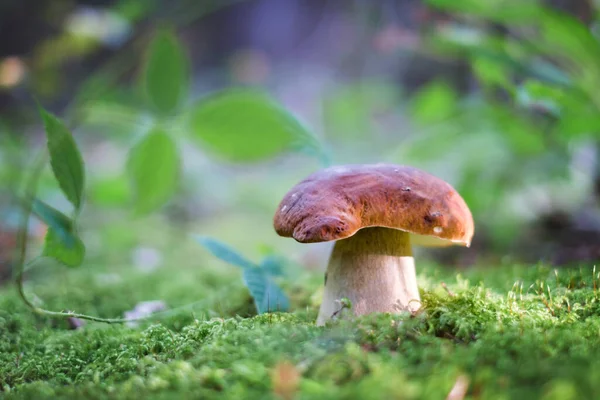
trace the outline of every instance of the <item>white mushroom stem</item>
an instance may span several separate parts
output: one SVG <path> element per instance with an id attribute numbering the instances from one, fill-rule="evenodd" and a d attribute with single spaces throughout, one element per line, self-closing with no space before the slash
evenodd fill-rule
<path id="1" fill-rule="evenodd" d="M 403 231 L 379 227 L 361 229 L 352 237 L 337 241 L 334 246 L 327 269 L 323 299 L 316 325 L 324 325 L 327 320 L 340 313 L 342 299 L 347 298 L 352 304 L 351 310 L 354 315 L 360 315 L 377 312 L 399 313 L 405 311 L 416 311 L 420 306 L 420 297 L 417 285 L 415 266 L 410 243 L 410 235 Z"/>

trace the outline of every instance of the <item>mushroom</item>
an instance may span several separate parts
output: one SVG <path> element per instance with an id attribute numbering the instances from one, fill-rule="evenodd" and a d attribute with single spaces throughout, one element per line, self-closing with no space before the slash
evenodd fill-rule
<path id="1" fill-rule="evenodd" d="M 474 231 L 474 225 L 471 213 L 465 202 L 452 186 L 442 180 L 416 168 L 391 164 L 351 165 L 331 167 L 314 173 L 298 184 L 285 195 L 274 216 L 274 229 L 280 236 L 291 237 L 302 243 L 335 241 L 325 275 L 325 287 L 317 325 L 322 325 L 340 311 L 340 300 L 345 298 L 351 301 L 354 316 L 377 312 L 399 313 L 405 311 L 414 312 L 420 308 L 420 300 L 411 245 L 440 246 L 456 244 L 469 247 Z"/>

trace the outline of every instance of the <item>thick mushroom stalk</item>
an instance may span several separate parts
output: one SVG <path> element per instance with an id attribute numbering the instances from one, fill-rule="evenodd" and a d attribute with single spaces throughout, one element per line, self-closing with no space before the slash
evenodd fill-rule
<path id="1" fill-rule="evenodd" d="M 409 233 L 399 230 L 380 227 L 363 228 L 352 236 L 335 243 L 327 268 L 324 294 L 316 325 L 323 325 L 341 310 L 340 300 L 346 298 L 351 301 L 353 315 L 361 315 L 376 312 L 398 313 L 404 311 L 416 311 L 420 306 L 420 297 L 417 284 L 414 260 L 412 254 Z"/>

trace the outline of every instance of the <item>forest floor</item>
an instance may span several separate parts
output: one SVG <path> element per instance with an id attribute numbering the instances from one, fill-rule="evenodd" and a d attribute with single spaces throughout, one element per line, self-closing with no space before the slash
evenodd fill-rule
<path id="1" fill-rule="evenodd" d="M 146 270 L 124 267 L 91 257 L 91 262 L 78 269 L 48 267 L 32 273 L 26 292 L 36 303 L 55 310 L 67 309 L 107 317 L 121 316 L 141 301 L 162 300 L 175 311 L 133 326 L 89 322 L 75 330 L 65 321 L 35 315 L 22 304 L 12 284 L 0 288 L 0 396 L 8 399 L 81 398 L 140 398 L 163 399 L 179 398 L 286 399 L 443 399 L 572 399 L 595 398 L 600 388 L 600 303 L 598 274 L 592 269 L 554 269 L 543 266 L 483 266 L 458 272 L 437 266 L 421 265 L 418 272 L 424 307 L 417 315 L 371 315 L 352 321 L 336 321 L 325 327 L 314 326 L 323 279 L 322 273 L 314 271 L 290 272 L 279 281 L 291 300 L 291 312 L 256 315 L 251 298 L 242 283 L 239 269 L 196 255 L 193 263 L 185 252 L 164 261 L 172 266 Z M 128 242 L 115 233 L 115 243 Z M 175 308 L 191 302 L 189 307 Z"/>

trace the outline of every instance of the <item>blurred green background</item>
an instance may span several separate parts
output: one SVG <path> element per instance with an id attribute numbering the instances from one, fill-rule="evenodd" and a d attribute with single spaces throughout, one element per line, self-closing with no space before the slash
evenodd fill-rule
<path id="1" fill-rule="evenodd" d="M 46 140 L 36 101 L 61 118 L 72 132 L 85 162 L 84 200 L 77 229 L 87 249 L 84 264 L 138 265 L 141 269 L 165 264 L 161 253 L 166 250 L 186 255 L 177 260 L 182 266 L 193 267 L 209 254 L 195 244 L 192 234 L 214 236 L 254 259 L 271 254 L 282 255 L 307 269 L 323 270 L 331 243 L 302 245 L 275 235 L 271 218 L 284 193 L 308 174 L 331 164 L 391 162 L 419 167 L 448 181 L 461 193 L 472 210 L 477 230 L 471 249 L 419 250 L 418 257 L 430 257 L 449 267 L 541 261 L 557 265 L 592 265 L 600 256 L 600 171 L 598 157 L 600 130 L 600 60 L 598 1 L 427 0 L 319 1 L 283 0 L 143 1 L 3 0 L 0 6 L 0 275 L 8 278 L 14 253 L 20 208 L 14 194 L 22 193 L 23 181 Z M 66 214 L 73 212 L 48 166 L 42 174 L 37 192 L 40 199 Z M 43 246 L 45 223 L 31 218 L 31 254 Z"/>

